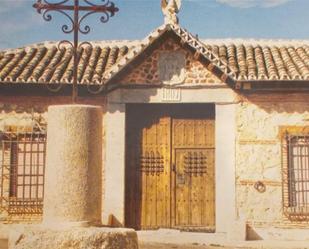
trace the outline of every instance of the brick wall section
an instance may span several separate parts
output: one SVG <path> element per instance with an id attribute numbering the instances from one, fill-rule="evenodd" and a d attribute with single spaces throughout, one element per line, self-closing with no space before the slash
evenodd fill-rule
<path id="1" fill-rule="evenodd" d="M 158 64 L 159 54 L 162 52 L 181 51 L 185 53 L 186 61 L 186 66 L 185 70 L 186 72 L 185 83 L 196 83 L 194 84 L 203 83 L 222 83 L 222 81 L 206 68 L 201 62 L 194 58 L 194 54 L 188 50 L 184 49 L 179 45 L 171 38 L 169 38 L 158 48 L 154 50 L 152 54 L 145 59 L 141 64 L 136 67 L 121 79 L 119 80 L 123 84 L 160 84 L 158 69 Z"/>

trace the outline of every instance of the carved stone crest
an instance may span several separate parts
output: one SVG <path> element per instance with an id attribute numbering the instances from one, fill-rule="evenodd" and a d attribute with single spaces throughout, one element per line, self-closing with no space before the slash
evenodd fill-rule
<path id="1" fill-rule="evenodd" d="M 181 0 L 161 0 L 161 5 L 164 16 L 164 20 L 165 24 L 178 24 L 178 20 L 177 13 L 179 12 L 181 5 Z"/>
<path id="2" fill-rule="evenodd" d="M 186 62 L 185 54 L 180 51 L 175 51 L 171 52 L 168 52 L 160 53 L 158 62 L 159 74 L 159 78 L 163 84 L 172 85 L 174 85 L 182 83 L 185 81 L 186 74 L 185 70 Z"/>

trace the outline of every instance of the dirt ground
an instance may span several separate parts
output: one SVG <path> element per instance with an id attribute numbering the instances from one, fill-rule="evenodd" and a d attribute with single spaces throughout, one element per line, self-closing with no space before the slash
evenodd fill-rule
<path id="1" fill-rule="evenodd" d="M 213 245 L 212 246 L 194 245 L 196 244 L 183 246 L 182 245 L 164 244 L 150 243 L 144 244 L 146 243 L 140 243 L 139 248 L 140 249 L 224 249 L 222 248 L 229 249 L 235 249 L 233 248 L 221 247 Z M 7 249 L 7 241 L 5 240 L 0 240 L 0 249 Z M 247 248 L 243 248 L 241 249 L 245 249 Z"/>
<path id="2" fill-rule="evenodd" d="M 139 249 L 224 249 L 235 249 L 237 248 L 227 247 L 223 247 L 215 245 L 200 245 L 196 244 L 186 245 L 165 244 L 151 243 L 140 243 Z M 241 249 L 248 249 L 250 248 L 246 248 L 242 247 Z"/>
<path id="3" fill-rule="evenodd" d="M 251 249 L 248 247 L 236 247 L 238 248 L 232 247 L 224 247 L 216 245 L 200 245 L 196 244 L 186 245 L 164 244 L 154 243 L 140 243 L 139 245 L 139 249 Z M 0 249 L 8 249 L 7 240 L 1 240 L 0 238 Z M 263 247 L 265 249 L 275 249 L 277 248 L 273 248 Z M 304 249 L 303 247 L 300 249 Z"/>
<path id="4" fill-rule="evenodd" d="M 221 249 L 222 247 L 204 246 L 195 245 L 183 246 L 176 245 L 170 244 L 154 244 L 148 243 L 146 244 L 142 243 L 141 245 L 140 243 L 139 249 Z M 7 249 L 7 241 L 5 240 L 0 240 L 0 249 Z"/>

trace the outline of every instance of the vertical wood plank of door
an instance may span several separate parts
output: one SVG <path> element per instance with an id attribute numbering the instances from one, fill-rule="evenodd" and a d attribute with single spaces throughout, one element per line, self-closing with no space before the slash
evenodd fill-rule
<path id="1" fill-rule="evenodd" d="M 142 173 L 142 205 L 141 209 L 142 223 L 141 225 L 143 229 L 152 229 L 160 227 L 169 227 L 170 213 L 170 206 L 169 202 L 170 198 L 169 176 L 170 172 L 170 140 L 169 136 L 170 132 L 169 122 L 169 118 L 158 116 L 160 117 L 154 117 L 153 121 L 148 126 L 143 128 L 142 135 L 142 153 L 144 158 L 148 157 L 146 168 Z"/>
<path id="2" fill-rule="evenodd" d="M 160 154 L 163 166 L 163 170 L 158 174 L 157 185 L 157 209 L 156 207 L 157 213 L 156 212 L 157 225 L 159 227 L 170 227 L 170 163 L 171 165 L 170 158 L 170 117 L 161 117 L 159 124 L 157 127 L 157 150 Z"/>
<path id="3" fill-rule="evenodd" d="M 204 178 L 200 173 L 196 173 L 192 170 L 193 172 L 188 173 L 191 179 L 191 197 L 190 201 L 191 207 L 191 217 L 190 222 L 189 224 L 193 226 L 201 226 L 205 225 L 202 222 L 202 218 L 204 214 L 202 212 L 203 208 L 205 210 L 203 207 L 204 203 L 204 196 L 201 190 L 207 183 L 207 181 L 203 182 L 203 178 Z M 197 150 L 193 149 L 191 153 L 193 153 L 193 159 L 195 160 L 194 163 L 198 162 L 199 159 L 196 160 L 196 157 L 199 154 L 200 150 Z"/>
<path id="4" fill-rule="evenodd" d="M 204 207 L 204 198 L 202 190 L 204 186 L 208 183 L 203 181 L 202 174 L 198 172 L 202 167 L 201 160 L 200 156 L 202 152 L 199 149 L 194 149 L 190 152 L 195 163 L 191 165 L 196 167 L 187 171 L 191 171 L 187 174 L 190 176 L 191 180 L 191 203 L 190 201 L 191 207 L 191 217 L 190 224 L 193 226 L 203 226 L 202 218 L 204 214 L 203 215 Z M 191 122 L 191 127 L 190 134 L 194 139 L 192 143 L 194 146 L 194 148 L 198 148 L 204 146 L 205 146 L 203 142 L 205 127 L 202 120 L 197 119 Z"/>
<path id="5" fill-rule="evenodd" d="M 173 202 L 173 206 L 175 214 L 173 217 L 175 217 L 174 223 L 176 227 L 210 227 L 214 226 L 215 217 L 214 208 L 215 203 L 214 196 L 214 120 L 200 119 L 196 118 L 194 119 L 173 119 L 173 125 L 172 134 L 173 132 L 172 149 L 174 152 L 174 158 L 172 162 L 176 164 L 175 181 L 175 198 Z"/>
<path id="6" fill-rule="evenodd" d="M 204 196 L 203 196 L 206 202 L 204 206 L 207 210 L 203 212 L 205 219 L 203 222 L 203 224 L 211 229 L 215 230 L 215 184 L 214 163 L 214 149 L 207 149 L 206 152 L 206 157 L 207 163 L 206 174 L 203 175 L 203 181 L 208 183 L 204 188 Z"/>
<path id="7" fill-rule="evenodd" d="M 175 202 L 174 206 L 175 214 L 174 226 L 178 227 L 187 225 L 189 222 L 189 203 L 188 201 L 190 192 L 189 190 L 189 186 L 188 181 L 190 180 L 188 176 L 185 174 L 184 169 L 184 165 L 183 160 L 184 162 L 185 151 L 183 150 L 175 150 L 175 163 L 176 167 L 175 176 Z"/>
<path id="8" fill-rule="evenodd" d="M 204 214 L 205 219 L 203 223 L 212 230 L 214 231 L 215 227 L 215 135 L 214 137 L 215 131 L 215 124 L 214 120 L 204 120 L 203 122 L 205 127 L 204 132 L 205 132 L 204 137 L 205 137 L 204 144 L 207 149 L 205 150 L 206 156 L 206 173 L 204 177 L 203 181 L 209 183 L 204 186 L 204 191 L 205 195 L 204 198 L 207 204 L 203 206 L 206 207 Z"/>
<path id="9" fill-rule="evenodd" d="M 142 133 L 142 146 L 141 151 L 142 157 L 144 161 L 144 165 L 141 165 L 142 171 L 142 198 L 143 200 L 141 212 L 142 212 L 142 222 L 143 220 L 142 227 L 145 228 L 149 228 L 151 227 L 152 215 L 151 210 L 153 195 L 153 182 L 151 168 L 151 156 L 152 150 L 151 146 L 155 139 L 153 134 L 154 134 L 153 130 L 154 128 L 153 126 L 149 128 L 143 126 Z"/>

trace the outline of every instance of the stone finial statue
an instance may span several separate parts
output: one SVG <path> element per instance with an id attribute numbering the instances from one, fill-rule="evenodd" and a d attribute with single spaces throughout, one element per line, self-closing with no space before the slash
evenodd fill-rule
<path id="1" fill-rule="evenodd" d="M 161 5 L 164 16 L 164 20 L 165 24 L 178 24 L 178 20 L 177 13 L 179 12 L 181 5 L 181 0 L 161 0 Z"/>

